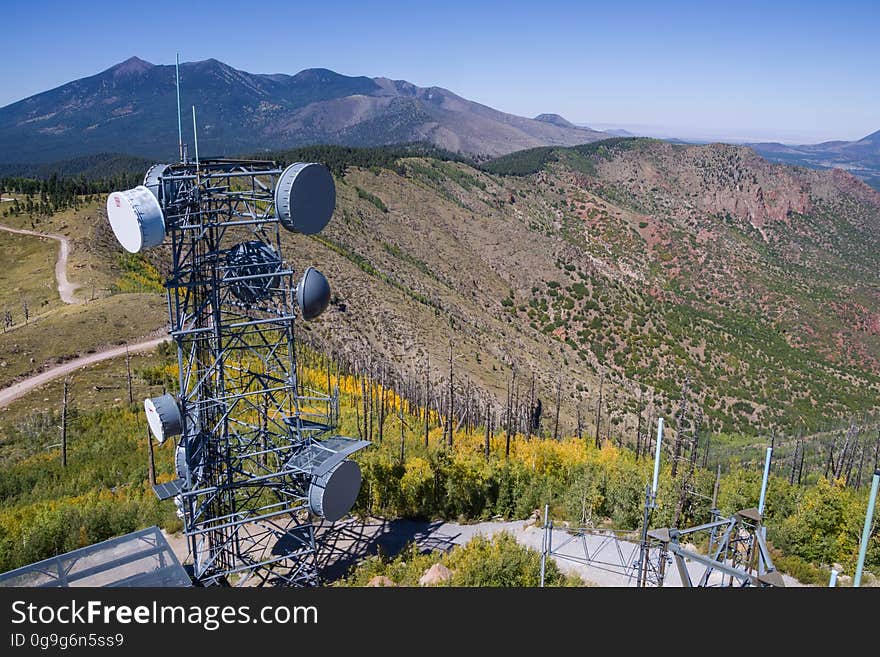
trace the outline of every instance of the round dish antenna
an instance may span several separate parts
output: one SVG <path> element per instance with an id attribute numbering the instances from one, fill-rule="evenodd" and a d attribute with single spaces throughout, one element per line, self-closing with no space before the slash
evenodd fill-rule
<path id="1" fill-rule="evenodd" d="M 158 397 L 149 398 L 144 401 L 145 411 L 150 431 L 161 445 L 168 437 L 179 435 L 183 428 L 183 420 L 175 397 L 169 393 Z"/>
<path id="2" fill-rule="evenodd" d="M 155 195 L 145 186 L 141 185 L 132 189 L 110 194 L 107 200 L 107 213 L 110 224 L 115 236 L 124 249 L 132 253 L 137 253 L 142 250 L 160 245 L 165 238 L 165 222 L 163 212 Z"/>
<path id="3" fill-rule="evenodd" d="M 154 164 L 147 172 L 144 179 L 143 185 L 149 189 L 163 208 L 174 202 L 178 185 L 174 184 L 173 180 L 168 179 L 160 181 L 169 171 L 171 165 L 167 164 Z"/>
<path id="4" fill-rule="evenodd" d="M 306 320 L 311 320 L 316 318 L 325 310 L 329 303 L 331 295 L 330 287 L 326 278 L 320 271 L 313 267 L 308 267 L 305 271 L 296 288 L 296 301 L 302 316 Z"/>
<path id="5" fill-rule="evenodd" d="M 189 458 L 187 458 L 187 438 L 182 436 L 176 448 L 175 455 L 175 470 L 178 477 L 185 480 L 192 476 L 192 481 L 201 482 L 204 466 L 204 448 L 205 442 L 203 434 L 195 434 L 189 440 Z"/>
<path id="6" fill-rule="evenodd" d="M 353 506 L 359 493 L 361 482 L 361 472 L 357 463 L 350 460 L 343 460 L 334 469 L 312 480 L 309 489 L 309 508 L 313 513 L 333 522 L 343 517 Z"/>
<path id="7" fill-rule="evenodd" d="M 280 282 L 277 273 L 282 267 L 281 258 L 273 248 L 264 242 L 255 240 L 237 244 L 227 253 L 226 260 L 227 269 L 226 276 L 230 279 L 231 291 L 233 295 L 243 302 L 252 303 L 266 298 L 279 288 Z"/>
<path id="8" fill-rule="evenodd" d="M 335 206 L 336 195 L 335 184 L 331 173 L 324 165 L 316 163 L 295 163 L 286 168 L 278 179 L 274 194 L 276 213 L 281 224 L 288 230 L 304 234 L 318 234 L 331 219 Z"/>

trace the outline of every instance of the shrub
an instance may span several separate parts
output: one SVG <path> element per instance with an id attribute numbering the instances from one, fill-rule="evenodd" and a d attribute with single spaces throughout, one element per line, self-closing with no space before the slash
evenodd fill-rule
<path id="1" fill-rule="evenodd" d="M 383 213 L 387 213 L 388 209 L 384 202 L 379 197 L 359 187 L 355 187 L 359 198 L 366 200 L 371 203 Z"/>
<path id="2" fill-rule="evenodd" d="M 374 577 L 383 576 L 400 586 L 417 586 L 420 578 L 433 564 L 441 563 L 452 571 L 451 579 L 440 585 L 466 587 L 536 587 L 540 585 L 540 553 L 518 543 L 510 533 L 502 532 L 489 539 L 479 534 L 463 546 L 457 546 L 447 553 L 442 552 L 422 553 L 414 543 L 393 559 L 384 558 L 380 555 L 371 557 L 358 564 L 346 579 L 337 584 L 341 586 L 366 586 Z M 549 558 L 545 565 L 545 586 L 579 586 L 584 584 L 578 577 L 564 575 L 553 560 Z"/>

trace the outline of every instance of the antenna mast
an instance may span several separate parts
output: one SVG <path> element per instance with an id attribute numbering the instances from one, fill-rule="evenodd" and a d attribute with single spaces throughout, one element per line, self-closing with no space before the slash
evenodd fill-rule
<path id="1" fill-rule="evenodd" d="M 177 104 L 178 127 L 179 137 L 179 154 L 180 162 L 184 162 L 184 152 L 182 136 L 182 119 L 181 115 L 180 92 L 179 61 L 179 53 L 176 54 L 176 82 Z"/>
<path id="2" fill-rule="evenodd" d="M 192 106 L 193 123 L 194 139 L 195 157 L 196 173 L 198 176 L 199 168 L 199 161 L 198 142 L 197 131 L 196 114 L 196 110 L 195 106 Z"/>

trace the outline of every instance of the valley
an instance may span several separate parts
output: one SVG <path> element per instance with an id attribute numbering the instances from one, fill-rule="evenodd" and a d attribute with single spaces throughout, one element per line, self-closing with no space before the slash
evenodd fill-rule
<path id="1" fill-rule="evenodd" d="M 640 405 L 644 417 L 672 413 L 688 377 L 687 400 L 703 409 L 703 429 L 716 433 L 809 432 L 876 412 L 878 328 L 877 232 L 880 195 L 844 172 L 805 171 L 767 163 L 742 146 L 675 146 L 653 140 L 616 139 L 582 147 L 525 151 L 477 167 L 436 157 L 405 157 L 338 169 L 336 217 L 320 236 L 285 235 L 285 254 L 299 269 L 314 263 L 328 274 L 334 295 L 327 319 L 302 328 L 304 340 L 361 367 L 385 366 L 399 379 L 443 378 L 451 346 L 455 354 L 458 386 L 484 391 L 496 407 L 503 403 L 509 384 L 530 389 L 551 409 L 559 387 L 562 423 L 570 430 L 594 425 L 601 378 L 603 387 L 602 434 L 635 432 Z M 82 278 L 79 294 L 96 300 L 57 315 L 63 326 L 86 326 L 92 316 L 106 318 L 116 302 L 150 310 L 114 341 L 121 344 L 162 328 L 162 296 L 137 298 L 157 286 L 165 258 L 164 246 L 148 258 L 121 256 L 98 200 L 90 206 L 39 220 L 38 229 L 71 236 L 73 275 Z M 39 324 L 1 337 L 8 350 L 41 340 Z M 77 343 L 83 330 L 66 328 L 65 344 L 95 348 L 97 331 Z M 26 362 L 6 374 L 9 382 L 29 370 Z M 4 220 L 11 225 L 29 223 L 23 216 Z M 281 152 L 278 159 L 295 158 L 298 152 Z"/>

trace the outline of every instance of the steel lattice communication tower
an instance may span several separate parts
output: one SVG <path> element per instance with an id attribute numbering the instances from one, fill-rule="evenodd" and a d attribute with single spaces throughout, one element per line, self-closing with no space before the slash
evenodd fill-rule
<path id="1" fill-rule="evenodd" d="M 319 315 L 329 303 L 330 288 L 322 273 L 309 266 L 295 283 L 295 272 L 281 257 L 281 230 L 311 234 L 319 232 L 330 220 L 335 206 L 335 186 L 330 172 L 321 164 L 297 163 L 283 170 L 270 161 L 219 159 L 188 161 L 153 166 L 146 174 L 144 185 L 108 196 L 108 220 L 122 246 L 132 253 L 160 245 L 169 237 L 172 266 L 166 282 L 170 332 L 177 349 L 180 391 L 144 401 L 152 434 L 159 443 L 178 435 L 175 458 L 176 480 L 154 487 L 159 498 L 175 500 L 188 542 L 194 579 L 200 583 L 311 585 L 318 583 L 315 520 L 335 521 L 350 511 L 362 483 L 358 465 L 346 458 L 369 443 L 333 434 L 338 414 L 338 395 L 311 389 L 298 380 L 294 330 L 297 317 L 309 320 Z"/>

